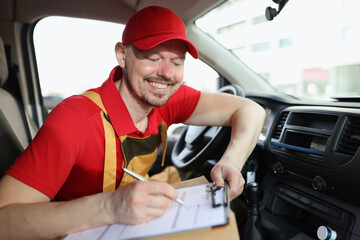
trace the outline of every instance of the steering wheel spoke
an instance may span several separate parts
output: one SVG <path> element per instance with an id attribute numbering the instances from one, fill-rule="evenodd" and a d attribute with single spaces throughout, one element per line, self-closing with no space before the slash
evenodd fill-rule
<path id="1" fill-rule="evenodd" d="M 178 155 L 178 159 L 183 162 L 188 162 L 185 160 L 189 159 L 189 155 L 190 157 L 192 153 L 192 151 L 187 148 L 183 148 L 179 154 Z"/>

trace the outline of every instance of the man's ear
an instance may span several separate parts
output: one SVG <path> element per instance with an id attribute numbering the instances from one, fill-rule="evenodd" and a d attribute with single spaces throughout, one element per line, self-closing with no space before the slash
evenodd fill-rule
<path id="1" fill-rule="evenodd" d="M 125 67 L 125 46 L 120 42 L 118 42 L 115 46 L 115 53 L 117 61 L 120 67 L 123 68 Z"/>

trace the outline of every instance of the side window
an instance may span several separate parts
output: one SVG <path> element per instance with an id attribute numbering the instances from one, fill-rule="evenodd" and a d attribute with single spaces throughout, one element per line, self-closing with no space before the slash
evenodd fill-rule
<path id="1" fill-rule="evenodd" d="M 187 54 L 185 62 L 184 79 L 183 83 L 201 91 L 214 92 L 219 88 L 219 74 L 205 63 L 201 60 L 192 58 L 189 54 Z"/>
<path id="2" fill-rule="evenodd" d="M 97 87 L 107 78 L 112 68 L 117 64 L 114 52 L 114 47 L 121 37 L 124 26 L 119 24 L 97 21 L 73 18 L 57 17 L 47 17 L 38 22 L 34 31 L 34 43 L 41 90 L 44 99 L 44 103 L 50 111 L 58 101 L 72 95 L 81 93 L 87 89 Z"/>
<path id="3" fill-rule="evenodd" d="M 114 51 L 116 43 L 120 41 L 124 25 L 114 23 L 82 19 L 62 17 L 47 17 L 38 22 L 34 31 L 34 38 L 35 50 L 41 89 L 45 106 L 50 111 L 58 102 L 67 97 L 72 95 L 81 93 L 88 89 L 100 86 L 104 80 L 106 80 L 110 72 L 117 64 Z M 188 54 L 185 64 L 185 68 L 184 83 L 197 89 L 207 91 L 215 91 L 218 87 L 218 74 L 211 68 L 200 60 L 195 60 Z"/>

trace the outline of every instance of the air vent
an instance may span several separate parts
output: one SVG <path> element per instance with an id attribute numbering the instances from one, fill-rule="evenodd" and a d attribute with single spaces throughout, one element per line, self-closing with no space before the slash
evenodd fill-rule
<path id="1" fill-rule="evenodd" d="M 360 145 L 360 118 L 350 117 L 349 116 L 345 125 L 344 130 L 339 142 L 338 147 L 338 152 L 354 156 Z"/>
<path id="2" fill-rule="evenodd" d="M 279 139 L 283 128 L 287 118 L 289 114 L 289 112 L 282 112 L 280 117 L 277 123 L 273 133 L 272 136 L 273 139 Z"/>

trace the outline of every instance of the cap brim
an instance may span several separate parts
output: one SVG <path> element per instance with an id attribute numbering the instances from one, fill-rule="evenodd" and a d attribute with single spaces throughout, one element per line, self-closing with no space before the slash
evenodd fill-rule
<path id="1" fill-rule="evenodd" d="M 147 37 L 146 38 L 135 41 L 133 43 L 136 47 L 142 50 L 147 50 L 156 46 L 164 42 L 177 39 L 182 40 L 186 43 L 187 48 L 187 52 L 194 58 L 197 59 L 199 56 L 198 52 L 196 48 L 190 41 L 183 37 L 177 35 L 173 35 L 169 34 L 167 35 L 158 35 Z"/>

